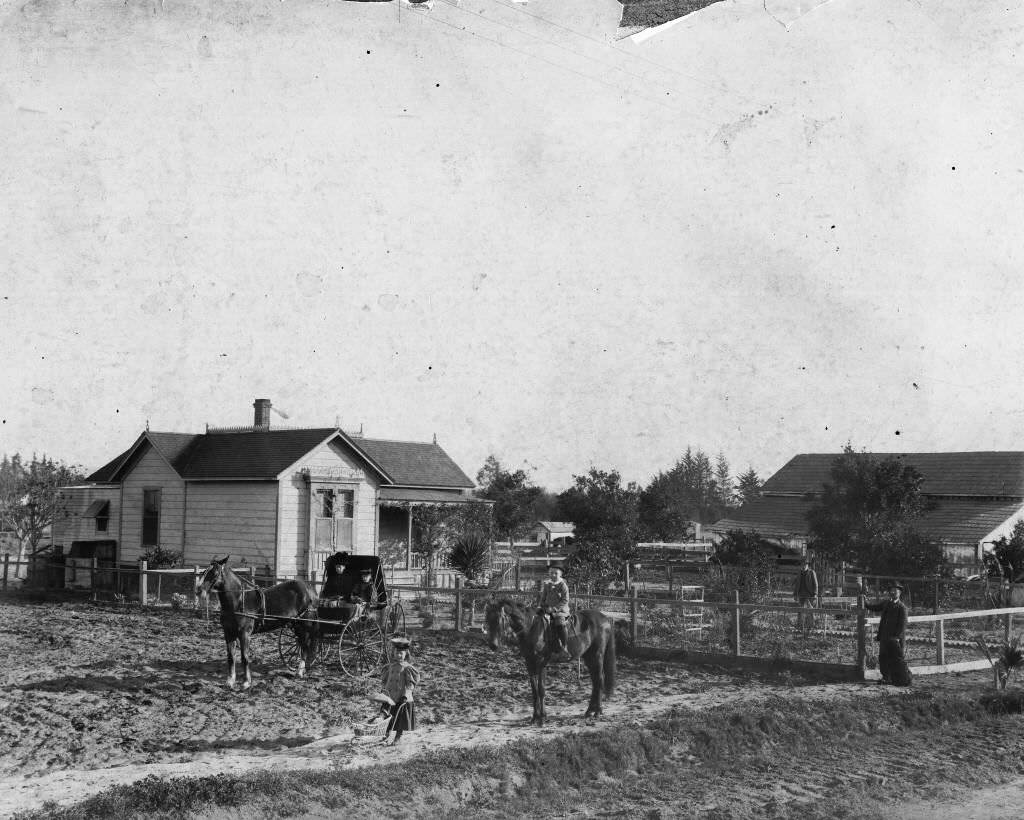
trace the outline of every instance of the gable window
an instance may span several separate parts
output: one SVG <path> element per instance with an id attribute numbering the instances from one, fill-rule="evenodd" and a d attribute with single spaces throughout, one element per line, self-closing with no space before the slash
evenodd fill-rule
<path id="1" fill-rule="evenodd" d="M 143 490 L 142 540 L 142 546 L 159 546 L 159 527 L 161 498 L 159 489 Z"/>
<path id="2" fill-rule="evenodd" d="M 94 519 L 95 525 L 95 530 L 98 534 L 108 532 L 110 512 L 110 504 L 109 500 L 95 500 L 89 505 L 83 517 Z"/>

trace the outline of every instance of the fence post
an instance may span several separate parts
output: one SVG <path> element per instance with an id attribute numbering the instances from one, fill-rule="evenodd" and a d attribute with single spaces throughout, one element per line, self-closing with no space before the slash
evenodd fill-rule
<path id="1" fill-rule="evenodd" d="M 455 577 L 455 630 L 459 632 L 463 631 L 462 620 L 463 622 L 462 611 L 462 604 L 463 600 L 462 589 L 462 577 Z"/>
<path id="2" fill-rule="evenodd" d="M 90 566 L 90 581 L 89 586 L 90 590 L 95 590 L 96 586 L 96 573 L 98 565 L 98 560 L 95 556 L 91 559 Z"/>
<path id="3" fill-rule="evenodd" d="M 147 561 L 140 559 L 139 564 L 139 598 L 141 606 L 145 606 L 147 601 L 147 577 L 146 573 L 147 569 Z"/>
<path id="4" fill-rule="evenodd" d="M 194 582 L 192 586 L 191 597 L 194 604 L 198 599 L 198 591 L 201 575 L 201 570 L 199 565 L 194 565 Z"/>
<path id="5" fill-rule="evenodd" d="M 933 614 L 939 614 L 940 587 L 940 582 L 938 577 L 935 582 L 934 591 L 933 610 Z"/>
<path id="6" fill-rule="evenodd" d="M 3 568 L 2 587 L 5 592 L 8 586 L 9 563 L 10 559 L 10 555 L 6 552 L 4 555 Z"/>
<path id="7" fill-rule="evenodd" d="M 857 666 L 859 670 L 862 678 L 866 669 L 867 644 L 866 635 L 867 629 L 866 612 L 863 606 L 864 601 L 862 596 L 858 596 L 857 635 Z"/>
<path id="8" fill-rule="evenodd" d="M 673 592 L 674 588 L 673 583 L 673 569 L 671 564 L 667 564 L 666 566 L 668 585 L 668 589 L 670 597 L 674 597 Z"/>
<path id="9" fill-rule="evenodd" d="M 1005 613 L 1004 636 L 1004 640 L 1008 645 L 1012 637 L 1013 621 L 1013 613 Z"/>
<path id="10" fill-rule="evenodd" d="M 521 590 L 521 573 L 520 563 L 517 559 L 514 568 L 515 588 L 517 592 Z"/>
<path id="11" fill-rule="evenodd" d="M 638 592 L 636 588 L 630 589 L 630 627 L 631 641 L 635 647 L 638 640 Z"/>
<path id="12" fill-rule="evenodd" d="M 741 653 L 741 621 L 740 598 L 740 593 L 737 589 L 734 593 L 733 627 L 734 649 L 734 655 L 738 657 Z"/>
<path id="13" fill-rule="evenodd" d="M 936 661 L 939 666 L 945 665 L 944 638 L 944 620 L 938 620 L 936 623 Z"/>

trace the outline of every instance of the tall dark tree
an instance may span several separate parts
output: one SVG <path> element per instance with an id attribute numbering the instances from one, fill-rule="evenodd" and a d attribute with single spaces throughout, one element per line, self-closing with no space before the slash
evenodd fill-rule
<path id="1" fill-rule="evenodd" d="M 807 513 L 809 528 L 809 546 L 818 554 L 831 560 L 852 562 L 870 573 L 897 575 L 931 574 L 941 569 L 945 563 L 941 545 L 919 528 L 920 519 L 926 508 L 926 501 L 921 492 L 923 477 L 916 469 L 894 457 L 879 459 L 847 445 L 842 455 L 836 458 L 819 499 Z"/>
<path id="2" fill-rule="evenodd" d="M 755 470 L 751 467 L 737 478 L 737 489 L 739 500 L 743 505 L 761 496 L 760 495 L 763 481 L 760 479 Z"/>
<path id="3" fill-rule="evenodd" d="M 640 491 L 634 482 L 623 485 L 621 476 L 616 470 L 604 471 L 592 467 L 587 474 L 573 476 L 573 485 L 558 495 L 558 512 L 560 520 L 574 522 L 577 538 L 602 530 L 625 528 L 637 534 L 639 522 L 638 508 Z"/>
<path id="4" fill-rule="evenodd" d="M 680 541 L 688 538 L 690 521 L 705 524 L 712 523 L 722 517 L 727 508 L 723 501 L 724 494 L 717 481 L 709 457 L 702 451 L 689 448 L 670 470 L 658 473 L 640 495 L 640 521 L 653 539 L 668 541 Z M 722 487 L 731 487 L 731 481 L 728 477 L 728 465 L 722 455 L 719 467 L 723 471 Z"/>
<path id="5" fill-rule="evenodd" d="M 569 563 L 571 575 L 575 581 L 589 583 L 601 588 L 622 577 L 625 563 L 634 559 L 636 552 L 636 542 L 643 540 L 639 517 L 639 487 L 633 482 L 623 485 L 620 474 L 616 470 L 604 471 L 592 467 L 587 474 L 574 476 L 574 484 L 558 496 L 558 515 L 561 520 L 572 521 L 575 526 L 575 540 Z"/>
<path id="6" fill-rule="evenodd" d="M 720 452 L 716 458 L 714 478 L 716 494 L 716 499 L 720 508 L 717 517 L 736 506 L 736 497 L 735 488 L 728 462 L 724 454 Z"/>
<path id="7" fill-rule="evenodd" d="M 536 518 L 536 507 L 543 494 L 542 488 L 535 486 L 524 470 L 509 471 L 504 468 L 495 456 L 489 455 L 477 476 L 477 496 L 494 502 L 491 509 L 496 534 L 513 545 L 516 538 L 523 535 Z"/>
<path id="8" fill-rule="evenodd" d="M 86 476 L 80 466 L 71 466 L 44 456 L 40 458 L 34 456 L 26 463 L 18 453 L 10 457 L 5 455 L 0 463 L 0 530 L 12 532 L 19 542 L 18 561 L 24 561 L 26 554 L 33 552 L 38 548 L 45 529 L 52 527 L 57 517 L 68 514 L 60 495 L 60 488 L 79 483 Z"/>

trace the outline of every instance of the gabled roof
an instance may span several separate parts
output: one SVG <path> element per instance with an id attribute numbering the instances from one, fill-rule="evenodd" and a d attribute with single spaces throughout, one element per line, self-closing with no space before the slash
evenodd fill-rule
<path id="1" fill-rule="evenodd" d="M 937 499 L 918 521 L 919 528 L 935 538 L 950 544 L 976 544 L 998 527 L 1020 511 L 1024 501 L 1002 501 L 973 498 L 952 499 Z M 715 522 L 711 528 L 718 532 L 733 530 L 756 531 L 768 538 L 806 537 L 808 527 L 805 515 L 814 503 L 812 498 L 793 496 L 764 496 L 746 503 L 728 517 Z"/>
<path id="2" fill-rule="evenodd" d="M 88 477 L 89 482 L 104 483 L 119 480 L 119 474 L 144 444 L 154 447 L 184 480 L 273 479 L 325 441 L 335 436 L 364 459 L 391 485 L 461 489 L 474 487 L 470 480 L 437 443 L 402 442 L 349 437 L 336 428 L 312 428 L 308 429 L 276 429 L 245 432 L 211 432 L 203 434 L 166 433 L 147 431 L 126 451 Z"/>
<path id="3" fill-rule="evenodd" d="M 394 484 L 402 486 L 419 486 L 473 488 L 474 484 L 437 443 L 425 443 L 362 438 L 355 438 L 354 443 L 357 447 L 383 467 Z"/>
<path id="4" fill-rule="evenodd" d="M 869 453 L 878 459 L 896 458 L 916 468 L 924 478 L 922 490 L 926 495 L 1024 498 L 1024 451 L 985 451 L 980 452 L 932 453 Z M 797 455 L 766 481 L 762 489 L 765 494 L 785 493 L 800 494 L 821 492 L 823 484 L 829 481 L 832 464 L 841 453 Z"/>
<path id="5" fill-rule="evenodd" d="M 317 428 L 296 430 L 285 429 L 222 433 L 216 432 L 200 435 L 189 449 L 173 464 L 181 476 L 187 480 L 212 479 L 273 479 L 327 439 L 337 431 L 331 428 Z"/>
<path id="6" fill-rule="evenodd" d="M 563 534 L 574 535 L 574 522 L 538 521 L 537 524 L 545 529 L 552 534 Z"/>
<path id="7" fill-rule="evenodd" d="M 805 497 L 785 496 L 763 496 L 748 502 L 725 518 L 715 522 L 710 528 L 721 533 L 730 530 L 755 530 L 764 536 L 776 538 L 794 536 L 801 537 L 807 533 L 806 511 L 811 508 L 813 501 Z"/>

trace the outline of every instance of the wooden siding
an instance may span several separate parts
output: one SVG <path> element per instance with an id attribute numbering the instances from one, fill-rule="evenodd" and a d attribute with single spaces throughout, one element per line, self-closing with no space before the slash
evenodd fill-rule
<path id="1" fill-rule="evenodd" d="M 82 486 L 66 488 L 60 491 L 61 500 L 59 510 L 53 525 L 53 543 L 64 547 L 66 553 L 73 541 L 94 540 L 119 540 L 120 506 L 120 486 Z M 91 504 L 95 500 L 104 500 L 109 502 L 109 518 L 106 532 L 98 531 L 96 527 L 96 518 L 83 515 Z"/>
<path id="2" fill-rule="evenodd" d="M 161 490 L 159 525 L 159 544 L 163 549 L 171 551 L 182 551 L 184 515 L 184 482 L 152 447 L 147 445 L 145 450 L 125 477 L 123 481 L 121 538 L 119 542 L 119 560 L 125 562 L 137 561 L 143 552 L 142 531 L 143 492 L 147 489 L 157 489 Z"/>
<path id="3" fill-rule="evenodd" d="M 185 564 L 206 564 L 214 557 L 231 556 L 230 565 L 236 566 L 242 563 L 262 569 L 267 566 L 275 571 L 275 560 L 278 490 L 276 481 L 261 482 L 248 481 L 244 482 L 189 482 L 187 490 L 187 503 L 185 527 Z"/>
<path id="4" fill-rule="evenodd" d="M 376 554 L 376 502 L 378 483 L 375 477 L 364 468 L 360 460 L 332 441 L 314 450 L 286 475 L 281 477 L 278 546 L 279 563 L 277 571 L 279 576 L 305 575 L 310 535 L 309 486 L 302 471 L 307 470 L 314 476 L 329 476 L 339 489 L 353 489 L 355 493 L 354 526 L 354 544 L 351 550 L 354 554 Z"/>

